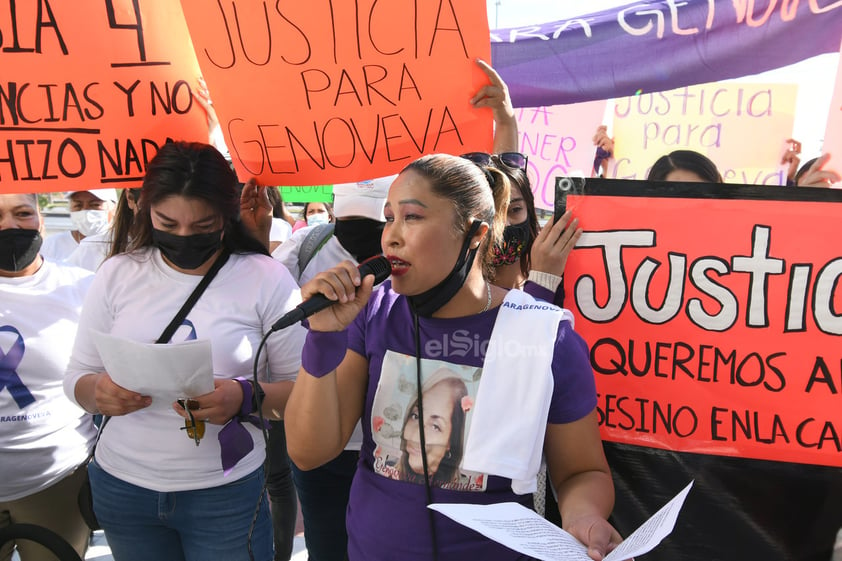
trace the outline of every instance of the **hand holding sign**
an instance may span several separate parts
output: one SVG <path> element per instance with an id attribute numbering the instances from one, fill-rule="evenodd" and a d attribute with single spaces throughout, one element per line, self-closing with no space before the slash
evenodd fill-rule
<path id="1" fill-rule="evenodd" d="M 470 100 L 471 105 L 476 108 L 491 107 L 495 124 L 494 145 L 493 152 L 498 153 L 518 150 L 517 123 L 507 85 L 493 68 L 483 60 L 477 58 L 476 63 L 489 79 L 491 84 L 483 85 Z"/>
<path id="2" fill-rule="evenodd" d="M 833 184 L 842 180 L 842 176 L 834 170 L 826 170 L 822 168 L 829 162 L 832 154 L 824 154 L 812 163 L 806 171 L 800 172 L 795 183 L 799 186 L 816 187 L 829 187 Z"/>
<path id="3" fill-rule="evenodd" d="M 267 187 L 258 185 L 256 178 L 252 178 L 244 184 L 240 199 L 240 215 L 242 224 L 251 234 L 269 248 L 269 238 L 272 222 L 273 207 L 267 193 Z"/>
<path id="4" fill-rule="evenodd" d="M 599 125 L 593 139 L 594 145 L 612 155 L 614 147 L 614 142 L 613 138 L 609 137 L 607 131 L 607 125 Z"/>
<path id="5" fill-rule="evenodd" d="M 572 216 L 571 211 L 567 211 L 554 223 L 545 225 L 534 241 L 530 253 L 532 270 L 549 273 L 559 277 L 563 276 L 567 260 L 573 248 L 584 231 L 579 226 L 579 220 L 575 218 L 571 220 Z"/>

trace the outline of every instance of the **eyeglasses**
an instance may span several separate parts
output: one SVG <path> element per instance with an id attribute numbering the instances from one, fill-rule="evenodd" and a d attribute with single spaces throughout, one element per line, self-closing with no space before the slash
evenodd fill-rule
<path id="1" fill-rule="evenodd" d="M 192 410 L 199 408 L 199 402 L 191 399 L 179 399 L 178 402 L 188 415 L 189 419 L 185 419 L 185 426 L 180 428 L 182 430 L 186 430 L 188 437 L 193 439 L 197 447 L 198 446 L 205 433 L 205 421 L 195 419 Z"/>
<path id="2" fill-rule="evenodd" d="M 460 155 L 460 157 L 467 159 L 478 165 L 487 167 L 492 166 L 496 167 L 496 161 L 500 162 L 504 165 L 509 168 L 523 171 L 527 171 L 528 156 L 522 153 L 516 152 L 503 152 L 499 154 L 490 154 L 482 152 L 473 152 Z"/>

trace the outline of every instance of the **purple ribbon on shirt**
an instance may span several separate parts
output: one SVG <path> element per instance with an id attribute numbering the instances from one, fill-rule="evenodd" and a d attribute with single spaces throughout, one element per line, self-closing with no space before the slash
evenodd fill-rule
<path id="1" fill-rule="evenodd" d="M 36 401 L 17 373 L 16 369 L 22 360 L 25 350 L 25 346 L 23 338 L 18 330 L 12 326 L 8 325 L 0 327 L 0 331 L 15 333 L 18 337 L 6 354 L 0 348 L 0 391 L 7 388 L 21 410 Z"/>

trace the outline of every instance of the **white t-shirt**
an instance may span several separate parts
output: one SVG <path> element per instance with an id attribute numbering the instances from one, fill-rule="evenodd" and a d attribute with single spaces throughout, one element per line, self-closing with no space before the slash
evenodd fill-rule
<path id="1" fill-rule="evenodd" d="M 269 238 L 270 242 L 284 242 L 289 238 L 292 233 L 292 226 L 285 220 L 281 218 L 272 218 L 272 223 Z"/>
<path id="2" fill-rule="evenodd" d="M 301 246 L 308 233 L 317 226 L 301 228 L 293 233 L 291 237 L 274 251 L 272 256 L 283 263 L 292 274 L 293 278 L 298 279 L 300 287 L 321 272 L 337 265 L 346 260 L 356 263 L 355 258 L 343 248 L 335 236 L 331 236 L 321 248 L 317 250 L 305 268 L 303 272 L 299 272 L 299 264 L 298 260 Z M 363 433 L 360 423 L 357 424 L 345 448 L 347 450 L 360 450 L 363 442 Z"/>
<path id="3" fill-rule="evenodd" d="M 317 250 L 303 271 L 299 271 L 299 253 L 307 235 L 318 226 L 312 226 L 299 229 L 292 234 L 289 239 L 280 246 L 272 253 L 272 257 L 284 264 L 297 281 L 299 286 L 302 286 L 320 272 L 331 268 L 346 260 L 356 263 L 355 258 L 343 248 L 335 236 L 331 236 L 321 248 Z"/>
<path id="4" fill-rule="evenodd" d="M 71 351 L 84 295 L 93 277 L 91 272 L 46 261 L 34 275 L 14 278 L 0 277 L 0 371 L 0 486 L 0 501 L 15 500 L 43 490 L 71 473 L 86 459 L 95 438 L 92 417 L 67 399 L 62 388 L 62 382 Z M 26 388 L 17 385 L 17 378 Z"/>
<path id="5" fill-rule="evenodd" d="M 70 230 L 52 234 L 44 239 L 40 252 L 42 256 L 54 262 L 61 262 L 66 260 L 77 248 L 79 244 L 72 235 Z"/>
<path id="6" fill-rule="evenodd" d="M 183 429 L 184 420 L 167 405 L 161 408 L 149 407 L 127 415 L 112 417 L 104 429 L 96 451 L 97 462 L 105 471 L 127 482 L 160 492 L 191 490 L 219 486 L 242 478 L 261 466 L 264 460 L 264 441 L 260 430 L 248 423 L 243 423 L 254 441 L 254 449 L 238 463 L 227 476 L 223 476 L 218 435 L 223 426 L 207 423 L 205 434 L 198 447 Z M 90 332 L 94 330 L 145 343 L 154 343 L 203 277 L 179 273 L 164 262 L 158 249 L 150 248 L 133 254 L 121 254 L 105 261 L 98 271 L 85 302 L 65 384 L 65 393 L 72 398 L 76 382 L 85 374 L 104 371 Z M 286 269 L 268 257 L 256 254 L 233 254 L 187 315 L 197 339 L 211 339 L 214 376 L 219 379 L 252 378 L 254 355 L 263 336 L 275 321 L 301 302 L 298 288 Z M 298 372 L 305 331 L 299 324 L 270 335 L 260 357 L 260 380 L 266 380 L 267 361 L 270 381 L 294 380 Z M 172 338 L 176 341 L 184 341 L 192 330 L 180 328 Z"/>
<path id="7" fill-rule="evenodd" d="M 111 246 L 112 231 L 109 231 L 88 236 L 81 240 L 74 251 L 66 258 L 66 263 L 92 271 L 96 271 L 107 256 Z"/>

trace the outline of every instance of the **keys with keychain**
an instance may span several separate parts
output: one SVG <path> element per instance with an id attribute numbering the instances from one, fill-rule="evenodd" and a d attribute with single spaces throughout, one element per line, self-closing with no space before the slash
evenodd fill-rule
<path id="1" fill-rule="evenodd" d="M 186 430 L 188 437 L 193 439 L 197 447 L 205 433 L 206 424 L 204 420 L 199 420 L 195 418 L 192 411 L 200 408 L 198 401 L 191 399 L 178 399 L 177 401 L 187 414 L 189 418 L 184 421 L 186 425 L 180 429 Z"/>

